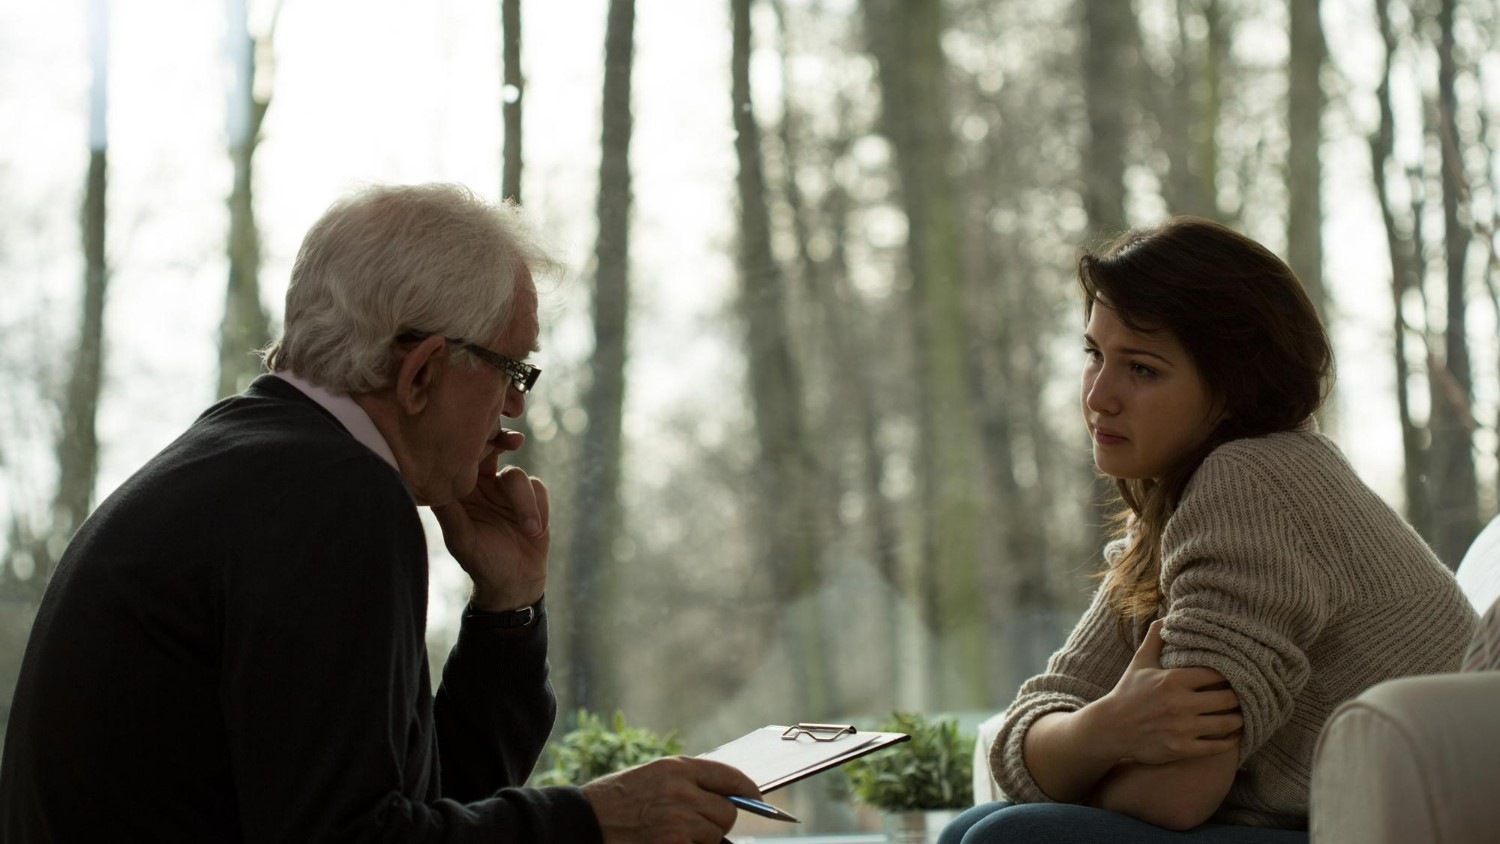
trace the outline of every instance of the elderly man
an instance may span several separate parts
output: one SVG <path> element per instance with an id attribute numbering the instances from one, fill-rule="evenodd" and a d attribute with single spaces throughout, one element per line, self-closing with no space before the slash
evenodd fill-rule
<path id="1" fill-rule="evenodd" d="M 459 187 L 427 185 L 370 188 L 336 204 L 308 231 L 287 292 L 284 338 L 264 354 L 271 373 L 208 411 L 105 501 L 77 533 L 56 571 L 33 629 L 14 703 L 0 779 L 0 837 L 7 841 L 253 841 L 718 842 L 736 818 L 726 795 L 759 793 L 742 772 L 700 759 L 665 759 L 577 788 L 522 789 L 554 721 L 555 701 L 546 675 L 548 495 L 542 482 L 498 460 L 524 439 L 499 423 L 520 415 L 539 371 L 523 360 L 538 341 L 537 296 L 531 273 L 550 266 L 514 209 L 489 206 Z M 416 506 L 432 506 L 449 549 L 473 580 L 473 593 L 436 695 L 431 694 L 425 644 L 428 551 Z"/>

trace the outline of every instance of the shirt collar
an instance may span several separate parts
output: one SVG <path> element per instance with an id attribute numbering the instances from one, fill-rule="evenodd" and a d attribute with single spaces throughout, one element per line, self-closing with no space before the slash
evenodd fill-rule
<path id="1" fill-rule="evenodd" d="M 289 371 L 270 373 L 296 388 L 331 414 L 343 425 L 356 440 L 371 450 L 399 472 L 399 467 L 388 443 L 365 410 L 346 393 L 335 393 Z"/>

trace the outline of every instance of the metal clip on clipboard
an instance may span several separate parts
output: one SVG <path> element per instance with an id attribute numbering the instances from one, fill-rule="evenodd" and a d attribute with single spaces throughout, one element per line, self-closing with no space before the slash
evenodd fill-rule
<path id="1" fill-rule="evenodd" d="M 855 727 L 850 725 L 809 723 L 799 723 L 785 729 L 781 736 L 782 740 L 793 741 L 804 735 L 816 742 L 829 742 L 834 741 L 844 735 L 852 735 L 857 732 Z"/>

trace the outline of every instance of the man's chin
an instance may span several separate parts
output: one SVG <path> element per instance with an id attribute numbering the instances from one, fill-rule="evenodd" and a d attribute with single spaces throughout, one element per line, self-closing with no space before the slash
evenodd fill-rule
<path id="1" fill-rule="evenodd" d="M 471 495 L 477 487 L 477 476 L 456 482 L 449 497 L 443 504 L 459 502 Z"/>
<path id="2" fill-rule="evenodd" d="M 418 506 L 423 506 L 431 508 L 440 508 L 454 503 L 461 500 L 472 492 L 477 487 L 477 479 L 471 477 L 466 485 L 462 482 L 456 483 L 453 488 L 438 490 L 431 490 L 411 489 L 412 495 Z"/>

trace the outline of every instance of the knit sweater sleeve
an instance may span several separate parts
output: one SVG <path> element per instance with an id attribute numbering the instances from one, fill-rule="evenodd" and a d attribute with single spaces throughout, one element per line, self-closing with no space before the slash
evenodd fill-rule
<path id="1" fill-rule="evenodd" d="M 1072 631 L 1063 647 L 1050 658 L 1045 672 L 1030 679 L 1022 686 L 1016 699 L 1007 710 L 1000 730 L 990 750 L 990 764 L 994 778 L 1009 799 L 1015 802 L 1054 802 L 1035 782 L 1025 764 L 1023 750 L 1025 733 L 1038 719 L 1050 713 L 1076 711 L 1111 691 L 1134 654 L 1120 634 L 1119 615 L 1110 609 L 1102 590 L 1097 590 L 1089 608 Z"/>
<path id="2" fill-rule="evenodd" d="M 1214 453 L 1200 466 L 1163 534 L 1161 578 L 1165 613 L 1161 664 L 1166 668 L 1205 666 L 1221 672 L 1237 695 L 1245 722 L 1240 752 L 1241 762 L 1262 747 L 1290 718 L 1295 700 L 1309 680 L 1308 650 L 1332 615 L 1335 596 L 1309 547 L 1313 535 L 1298 513 L 1296 484 L 1286 476 L 1289 470 L 1271 454 L 1258 454 L 1250 448 L 1224 447 Z"/>

